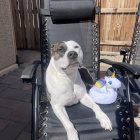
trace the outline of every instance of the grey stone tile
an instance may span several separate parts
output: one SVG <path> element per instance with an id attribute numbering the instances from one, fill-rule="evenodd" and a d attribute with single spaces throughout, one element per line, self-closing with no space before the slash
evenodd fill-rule
<path id="1" fill-rule="evenodd" d="M 8 121 L 11 121 L 19 123 L 24 123 L 28 124 L 31 120 L 31 107 L 29 106 L 28 108 L 22 107 L 24 108 L 19 109 L 21 108 L 17 109 L 4 108 L 0 108 L 0 119 L 4 119 Z"/>
<path id="2" fill-rule="evenodd" d="M 0 132 L 6 128 L 9 123 L 9 121 L 1 119 L 0 120 Z"/>
<path id="3" fill-rule="evenodd" d="M 0 85 L 1 83 L 4 84 L 2 83 L 6 84 L 10 84 L 14 82 L 17 82 L 19 79 L 19 77 L 11 75 L 6 74 L 8 75 L 4 77 L 6 78 L 3 77 L 0 81 Z"/>
<path id="4" fill-rule="evenodd" d="M 26 90 L 30 91 L 29 90 L 31 91 L 32 89 L 32 86 L 29 82 L 28 85 L 26 82 L 24 85 L 23 83 L 23 88 L 21 89 Z"/>
<path id="5" fill-rule="evenodd" d="M 6 88 L 8 89 L 3 90 L 0 95 L 1 98 L 11 99 L 12 100 L 16 100 L 24 102 L 31 102 L 31 90 L 16 89 L 10 88 Z"/>
<path id="6" fill-rule="evenodd" d="M 4 81 L 6 81 L 5 84 L 2 80 L 2 83 L 0 83 L 1 84 L 3 84 L 7 85 L 7 88 L 20 89 L 21 89 L 25 86 L 24 85 L 22 81 L 22 79 L 18 78 L 18 79 L 11 81 L 11 82 L 7 80 Z M 9 80 L 10 80 L 10 79 L 9 78 Z"/>
<path id="7" fill-rule="evenodd" d="M 7 84 L 0 84 L 0 93 L 1 95 L 2 91 L 6 89 L 7 88 Z"/>
<path id="8" fill-rule="evenodd" d="M 20 134 L 23 129 L 24 129 L 25 125 L 26 124 L 21 124 L 13 122 L 9 122 L 7 126 L 0 132 L 0 139 L 3 140 L 16 140 L 17 138 Z"/>
<path id="9" fill-rule="evenodd" d="M 23 70 L 24 69 L 19 69 L 15 70 L 7 74 L 10 75 L 20 77 Z"/>
<path id="10" fill-rule="evenodd" d="M 25 90 L 29 89 L 27 90 L 31 90 L 31 86 L 32 88 L 31 83 L 24 83 L 23 84 L 22 79 L 19 78 L 16 82 L 11 82 L 11 83 L 7 85 L 7 87 L 15 89 Z"/>
<path id="11" fill-rule="evenodd" d="M 9 88 L 18 89 L 22 89 L 24 85 L 22 82 L 23 81 L 18 80 L 15 82 L 13 82 L 8 85 Z"/>
<path id="12" fill-rule="evenodd" d="M 31 95 L 31 84 L 24 84 L 22 83 L 22 79 L 20 79 L 20 77 L 24 68 L 28 65 L 28 61 L 27 64 L 23 64 L 17 69 L 11 72 L 0 77 L 0 140 L 31 140 Z M 23 53 L 23 52 L 21 53 L 22 55 Z M 25 57 L 23 54 L 24 57 L 25 59 Z"/>
<path id="13" fill-rule="evenodd" d="M 26 125 L 29 121 L 30 123 L 31 117 L 31 103 L 21 102 L 13 100 L 5 99 L 0 98 L 0 104 L 1 112 L 4 112 L 2 113 L 1 114 L 1 118 L 16 122 L 22 123 L 26 123 Z"/>
<path id="14" fill-rule="evenodd" d="M 32 101 L 31 96 L 32 98 L 31 94 L 24 94 L 21 100 L 25 102 L 27 102 L 31 103 L 31 99 Z"/>
<path id="15" fill-rule="evenodd" d="M 6 108 L 0 107 L 0 119 L 10 120 L 10 117 L 13 111 L 9 108 Z"/>
<path id="16" fill-rule="evenodd" d="M 29 103 L 22 102 L 8 99 L 2 98 L 0 98 L 0 107 L 8 108 L 12 109 L 16 109 L 24 107 L 27 108 L 29 105 Z"/>
<path id="17" fill-rule="evenodd" d="M 0 83 L 5 77 L 6 79 L 7 74 L 3 75 L 0 77 Z"/>
<path id="18" fill-rule="evenodd" d="M 10 120 L 15 122 L 22 123 L 26 123 L 26 124 L 30 122 L 31 120 L 31 106 L 28 106 L 27 108 L 23 106 L 24 107 L 18 108 L 18 109 L 13 111 L 10 117 Z"/>
<path id="19" fill-rule="evenodd" d="M 15 140 L 31 140 L 31 133 L 26 132 L 22 132 L 18 138 Z"/>
<path id="20" fill-rule="evenodd" d="M 31 120 L 24 129 L 25 132 L 31 133 Z"/>

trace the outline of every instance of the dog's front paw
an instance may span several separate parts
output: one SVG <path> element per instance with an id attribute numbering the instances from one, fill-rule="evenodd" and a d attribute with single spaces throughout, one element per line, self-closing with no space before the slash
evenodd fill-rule
<path id="1" fill-rule="evenodd" d="M 106 130 L 110 130 L 111 132 L 112 128 L 112 124 L 110 120 L 106 114 L 104 112 L 100 111 L 98 112 L 96 112 L 96 117 L 99 121 L 101 125 L 101 127 L 105 129 Z"/>
<path id="2" fill-rule="evenodd" d="M 77 131 L 75 130 L 74 130 L 67 132 L 67 134 L 68 140 L 79 140 Z"/>

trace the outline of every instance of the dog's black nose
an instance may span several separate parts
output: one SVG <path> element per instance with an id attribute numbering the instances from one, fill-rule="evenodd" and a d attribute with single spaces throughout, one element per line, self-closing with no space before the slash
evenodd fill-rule
<path id="1" fill-rule="evenodd" d="M 67 56 L 68 56 L 69 59 L 76 59 L 78 56 L 77 52 L 73 51 L 70 51 Z"/>

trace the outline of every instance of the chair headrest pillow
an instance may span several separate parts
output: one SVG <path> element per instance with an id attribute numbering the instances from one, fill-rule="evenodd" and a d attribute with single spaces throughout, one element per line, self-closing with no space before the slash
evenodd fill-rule
<path id="1" fill-rule="evenodd" d="M 96 4 L 95 0 L 50 0 L 49 6 L 50 10 L 50 13 L 53 23 L 65 23 L 69 22 L 68 23 L 72 22 L 72 23 L 76 22 L 80 22 L 81 21 L 94 19 L 95 15 L 95 8 Z"/>

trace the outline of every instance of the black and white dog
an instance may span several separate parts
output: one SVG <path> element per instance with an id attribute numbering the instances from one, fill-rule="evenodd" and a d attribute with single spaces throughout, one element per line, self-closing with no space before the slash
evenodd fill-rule
<path id="1" fill-rule="evenodd" d="M 63 125 L 67 133 L 68 140 L 79 140 L 77 132 L 74 126 L 70 120 L 65 108 L 65 106 L 69 106 L 75 104 L 79 102 L 87 107 L 92 109 L 95 113 L 96 117 L 99 121 L 102 127 L 107 130 L 112 130 L 112 125 L 110 120 L 107 116 L 100 108 L 90 97 L 87 93 L 86 88 L 82 80 L 78 71 L 78 67 L 82 64 L 83 57 L 83 53 L 81 48 L 79 44 L 74 41 L 66 41 L 68 42 L 64 42 L 56 44 L 52 49 L 52 56 L 48 67 L 46 71 L 46 82 L 47 88 L 50 98 L 50 102 L 54 112 L 58 118 L 59 118 Z"/>

